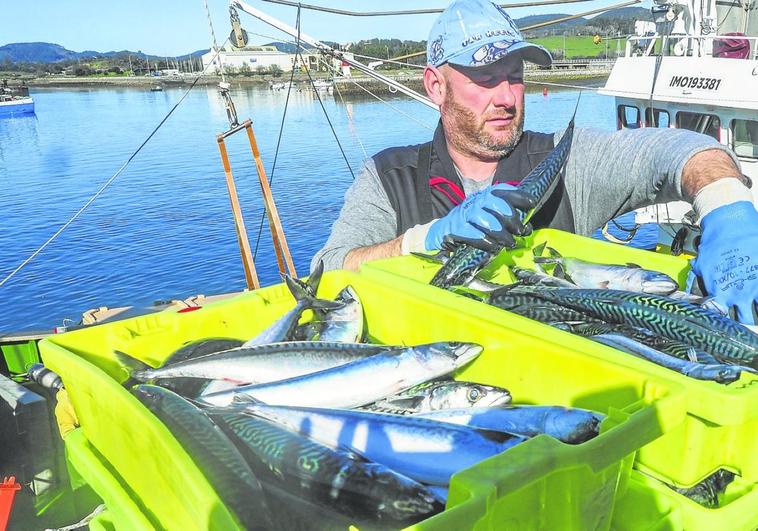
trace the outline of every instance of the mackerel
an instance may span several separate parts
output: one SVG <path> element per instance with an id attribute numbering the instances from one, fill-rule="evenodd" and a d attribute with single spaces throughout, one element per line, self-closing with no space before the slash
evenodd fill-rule
<path id="1" fill-rule="evenodd" d="M 536 296 L 530 292 L 516 291 L 512 285 L 488 294 L 483 300 L 491 305 L 543 323 L 560 322 L 595 322 L 599 320 L 583 312 L 572 309 L 557 303 L 550 302 Z"/>
<path id="2" fill-rule="evenodd" d="M 599 425 L 605 416 L 596 412 L 584 409 L 553 406 L 519 405 L 521 406 L 504 406 L 489 408 L 466 408 L 443 410 L 418 414 L 420 417 L 472 427 L 506 432 L 531 437 L 541 434 L 546 434 L 568 444 L 579 444 L 596 436 L 599 432 Z"/>
<path id="3" fill-rule="evenodd" d="M 287 275 L 283 275 L 285 282 L 296 301 L 296 306 L 255 337 L 246 342 L 241 346 L 248 347 L 286 341 L 291 339 L 294 331 L 303 312 L 307 309 L 336 309 L 342 307 L 341 303 L 334 301 L 328 301 L 314 298 L 323 272 L 323 262 L 319 262 L 316 268 L 305 283 Z"/>
<path id="4" fill-rule="evenodd" d="M 443 510 L 445 505 L 422 485 L 380 464 L 369 462 L 351 452 L 331 448 L 260 418 L 228 411 L 212 412 L 212 417 L 236 441 L 253 468 L 267 482 L 284 491 L 324 508 L 336 511 L 355 520 L 358 524 L 388 528 L 405 527 Z"/>
<path id="5" fill-rule="evenodd" d="M 364 334 L 364 321 L 363 308 L 359 298 L 352 286 L 346 286 L 339 294 L 336 301 L 342 305 L 340 308 L 327 311 L 326 313 L 324 325 L 320 332 L 319 341 L 330 341 L 351 343 L 361 341 Z"/>
<path id="6" fill-rule="evenodd" d="M 271 529 L 271 513 L 266 504 L 261 484 L 243 457 L 222 430 L 211 421 L 202 410 L 173 392 L 157 386 L 142 384 L 134 387 L 131 392 L 167 427 L 200 469 L 223 501 L 237 516 L 246 529 Z"/>
<path id="7" fill-rule="evenodd" d="M 647 360 L 695 379 L 704 380 L 710 380 L 726 384 L 733 382 L 740 378 L 742 372 L 747 371 L 756 374 L 755 370 L 751 368 L 737 365 L 715 364 L 705 364 L 682 360 L 658 351 L 628 337 L 617 334 L 599 334 L 591 336 L 593 340 Z"/>
<path id="8" fill-rule="evenodd" d="M 234 389 L 205 395 L 201 398 L 206 403 L 219 406 L 230 405 L 236 393 L 241 393 L 270 404 L 301 406 L 342 407 L 358 407 L 402 391 L 420 383 L 447 375 L 474 359 L 481 353 L 482 347 L 472 343 L 439 342 L 380 353 L 363 359 L 315 373 L 266 384 L 242 386 Z"/>
<path id="9" fill-rule="evenodd" d="M 676 291 L 678 287 L 677 282 L 666 274 L 656 271 L 644 269 L 635 264 L 618 265 L 614 264 L 603 264 L 590 262 L 576 258 L 561 256 L 555 249 L 547 248 L 551 252 L 551 257 L 535 257 L 534 261 L 538 264 L 551 264 L 577 286 L 582 288 L 605 289 L 613 289 L 660 295 L 668 295 Z"/>
<path id="10" fill-rule="evenodd" d="M 758 336 L 734 321 L 685 302 L 655 295 L 634 293 L 616 290 L 558 289 L 537 289 L 519 286 L 512 288 L 513 292 L 522 293 L 578 311 L 607 322 L 621 323 L 644 328 L 668 338 L 691 344 L 713 356 L 728 363 L 745 364 L 758 368 Z"/>
<path id="11" fill-rule="evenodd" d="M 116 352 L 116 356 L 123 366 L 130 371 L 130 376 L 139 381 L 162 380 L 174 378 L 194 378 L 214 380 L 223 380 L 236 384 L 265 383 L 310 373 L 337 366 L 374 355 L 393 348 L 385 345 L 329 342 L 285 342 L 249 347 L 243 347 L 191 359 L 153 369 L 144 363 L 124 353 Z"/>
<path id="12" fill-rule="evenodd" d="M 418 481 L 435 485 L 448 485 L 452 475 L 481 461 L 498 454 L 526 440 L 522 437 L 501 432 L 493 432 L 412 416 L 404 416 L 355 410 L 273 406 L 260 403 L 246 403 L 245 412 L 269 420 L 301 434 L 306 435 L 332 448 L 342 448 L 356 453 L 399 472 Z"/>
<path id="13" fill-rule="evenodd" d="M 475 407 L 491 407 L 511 402 L 511 395 L 507 390 L 499 387 L 463 381 L 445 380 L 424 383 L 413 387 L 399 394 L 385 398 L 362 408 L 369 411 L 397 414 L 410 414 L 454 408 Z"/>
<path id="14" fill-rule="evenodd" d="M 563 323 L 557 326 L 572 333 L 587 337 L 602 334 L 620 334 L 648 346 L 661 352 L 683 360 L 708 364 L 720 364 L 721 362 L 709 354 L 697 349 L 690 344 L 656 335 L 646 329 L 620 324 L 592 323 Z"/>
<path id="15" fill-rule="evenodd" d="M 523 224 L 527 224 L 535 212 L 539 211 L 551 195 L 558 183 L 561 171 L 565 165 L 570 152 L 573 136 L 576 110 L 560 141 L 555 147 L 521 182 L 518 187 L 520 191 L 524 192 L 535 201 L 535 206 L 528 212 L 524 213 L 517 210 Z M 466 285 L 483 268 L 494 258 L 494 254 L 466 244 L 454 244 L 456 247 L 452 257 L 440 268 L 431 281 L 431 285 L 447 289 L 455 285 Z"/>

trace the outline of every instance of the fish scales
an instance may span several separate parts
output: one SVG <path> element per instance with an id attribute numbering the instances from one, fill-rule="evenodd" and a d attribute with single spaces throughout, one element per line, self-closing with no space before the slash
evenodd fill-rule
<path id="1" fill-rule="evenodd" d="M 258 382 L 262 383 L 308 373 L 343 364 L 388 350 L 389 346 L 368 344 L 312 341 L 310 342 L 285 342 L 239 348 L 186 360 L 154 369 L 148 367 L 132 372 L 132 377 L 140 380 L 174 378 L 178 377 L 212 379 L 226 379 L 245 383 Z"/>
<path id="2" fill-rule="evenodd" d="M 317 442 L 262 419 L 227 411 L 211 413 L 229 433 L 238 438 L 256 470 L 266 468 L 272 472 L 273 477 L 268 480 L 281 484 L 290 492 L 297 492 L 306 499 L 328 509 L 335 510 L 360 522 L 376 525 L 409 525 L 444 509 L 444 505 L 431 493 L 418 483 L 376 463 L 370 463 L 350 452 L 331 449 Z"/>
<path id="3" fill-rule="evenodd" d="M 573 116 L 559 144 L 519 183 L 518 189 L 526 193 L 536 201 L 536 206 L 527 213 L 522 213 L 518 210 L 522 223 L 527 224 L 535 212 L 539 210 L 548 199 L 558 182 L 558 176 L 566 161 L 570 152 L 574 129 L 574 118 Z M 455 285 L 466 285 L 484 267 L 491 261 L 494 255 L 491 253 L 466 244 L 458 244 L 453 254 L 435 275 L 430 283 L 435 286 L 447 289 Z"/>
<path id="4" fill-rule="evenodd" d="M 561 288 L 549 290 L 529 290 L 534 296 L 590 314 L 604 321 L 629 324 L 647 329 L 672 339 L 693 344 L 715 357 L 732 363 L 741 364 L 747 363 L 754 367 L 758 359 L 758 335 L 754 334 L 738 323 L 696 306 L 683 302 L 660 296 L 612 290 L 590 290 L 580 289 L 566 290 Z M 517 287 L 513 291 L 521 291 L 529 288 Z"/>
<path id="5" fill-rule="evenodd" d="M 132 393 L 163 422 L 206 476 L 222 500 L 237 516 L 247 529 L 269 529 L 271 524 L 271 511 L 266 505 L 261 484 L 245 460 L 222 430 L 211 421 L 203 411 L 173 392 L 160 387 L 147 384 L 134 386 Z"/>
<path id="6" fill-rule="evenodd" d="M 332 448 L 344 448 L 390 468 L 418 481 L 435 485 L 447 485 L 451 476 L 455 473 L 502 452 L 523 441 L 523 437 L 508 433 L 485 431 L 416 416 L 405 416 L 354 410 L 277 406 L 258 403 L 245 405 L 245 412 L 261 417 L 312 438 Z"/>
<path id="7" fill-rule="evenodd" d="M 202 399 L 205 403 L 220 406 L 229 405 L 237 392 L 271 404 L 332 407 L 358 407 L 399 392 L 420 383 L 447 375 L 481 354 L 482 347 L 472 343 L 439 342 L 380 353 L 346 364 L 309 374 L 265 384 L 248 385 L 229 390 L 204 395 Z"/>

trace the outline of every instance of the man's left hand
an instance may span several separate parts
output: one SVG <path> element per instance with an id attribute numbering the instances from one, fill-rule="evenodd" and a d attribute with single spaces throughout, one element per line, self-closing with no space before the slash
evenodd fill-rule
<path id="1" fill-rule="evenodd" d="M 730 314 L 744 324 L 755 325 L 758 321 L 758 212 L 752 202 L 741 201 L 716 208 L 703 217 L 701 221 L 702 235 L 697 258 L 693 261 L 692 269 L 703 281 L 707 293 L 714 298 L 716 302 L 730 310 Z"/>

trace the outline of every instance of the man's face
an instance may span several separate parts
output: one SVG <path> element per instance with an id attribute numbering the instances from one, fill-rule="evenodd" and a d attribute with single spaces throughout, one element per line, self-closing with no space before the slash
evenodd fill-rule
<path id="1" fill-rule="evenodd" d="M 440 111 L 447 138 L 454 148 L 467 155 L 483 160 L 497 160 L 508 154 L 517 144 L 523 131 L 524 103 L 523 63 L 519 56 L 507 57 L 488 66 L 473 68 L 446 64 L 439 68 L 445 80 L 445 91 Z"/>

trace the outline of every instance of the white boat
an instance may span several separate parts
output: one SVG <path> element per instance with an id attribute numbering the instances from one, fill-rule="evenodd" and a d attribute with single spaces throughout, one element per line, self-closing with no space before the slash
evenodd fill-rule
<path id="1" fill-rule="evenodd" d="M 329 91 L 333 90 L 334 85 L 333 81 L 329 80 L 322 79 L 318 79 L 313 81 L 313 89 L 319 91 Z"/>
<path id="2" fill-rule="evenodd" d="M 34 103 L 28 92 L 28 88 L 26 86 L 14 88 L 9 87 L 4 83 L 0 90 L 0 117 L 21 115 L 34 113 Z"/>
<path id="3" fill-rule="evenodd" d="M 740 160 L 744 174 L 753 181 L 754 200 L 758 205 L 758 13 L 751 16 L 751 9 L 731 9 L 741 3 L 712 0 L 656 0 L 652 11 L 655 22 L 636 22 L 636 34 L 628 38 L 624 56 L 618 58 L 601 94 L 614 96 L 618 128 L 663 127 L 690 129 L 711 136 L 734 151 Z M 691 248 L 693 238 L 698 232 L 690 205 L 683 201 L 640 209 L 636 214 L 636 223 L 657 223 L 661 225 L 659 243 L 669 247 L 675 234 L 679 234 L 675 247 Z"/>

